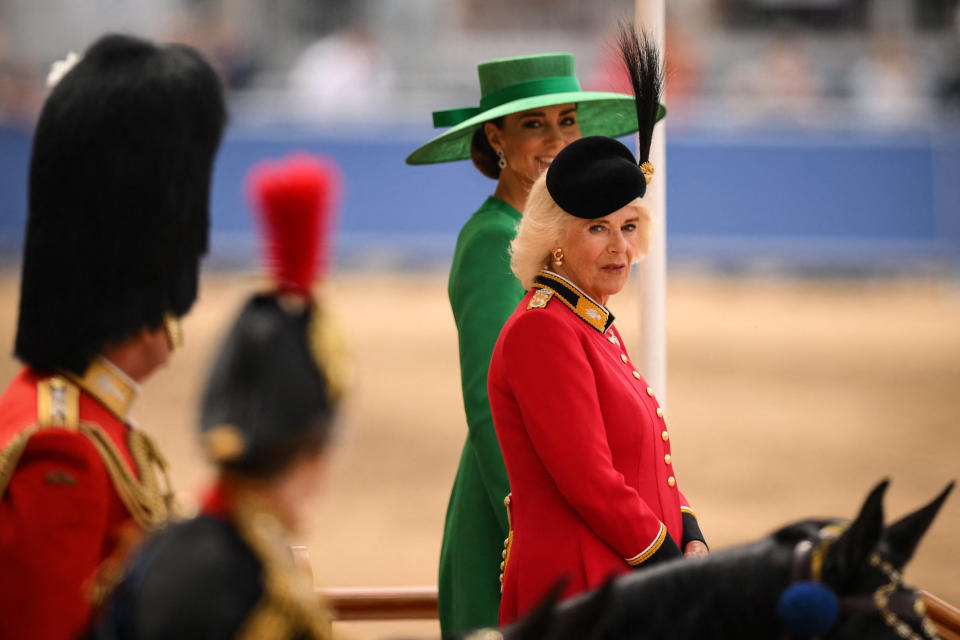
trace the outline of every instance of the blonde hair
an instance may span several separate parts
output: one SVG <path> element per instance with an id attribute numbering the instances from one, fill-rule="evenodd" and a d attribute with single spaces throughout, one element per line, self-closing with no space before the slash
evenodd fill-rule
<path id="1" fill-rule="evenodd" d="M 518 229 L 517 234 L 510 247 L 511 269 L 526 290 L 533 286 L 534 277 L 546 268 L 551 268 L 551 250 L 561 247 L 570 225 L 576 219 L 557 205 L 546 188 L 546 171 L 533 183 Z M 626 205 L 634 208 L 639 216 L 634 258 L 634 262 L 638 262 L 648 253 L 651 233 L 652 219 L 650 211 L 641 198 L 637 198 Z"/>

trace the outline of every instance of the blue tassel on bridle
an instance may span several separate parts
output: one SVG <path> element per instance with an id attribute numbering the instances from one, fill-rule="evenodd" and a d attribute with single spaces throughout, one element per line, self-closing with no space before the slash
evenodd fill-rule
<path id="1" fill-rule="evenodd" d="M 789 586 L 780 596 L 777 607 L 778 616 L 783 627 L 789 635 L 795 638 L 810 638 L 824 635 L 832 629 L 838 618 L 839 612 L 839 602 L 835 593 L 829 588 L 820 583 L 811 581 L 800 581 Z"/>

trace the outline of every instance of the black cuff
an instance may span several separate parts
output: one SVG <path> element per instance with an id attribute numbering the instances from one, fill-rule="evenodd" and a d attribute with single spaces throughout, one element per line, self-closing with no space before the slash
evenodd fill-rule
<path id="1" fill-rule="evenodd" d="M 681 548 L 686 549 L 687 544 L 692 541 L 697 540 L 701 541 L 706 545 L 705 539 L 701 531 L 696 517 L 691 513 L 684 511 L 682 514 L 682 535 Z"/>
<path id="2" fill-rule="evenodd" d="M 683 557 L 682 551 L 677 545 L 670 534 L 668 532 L 659 548 L 647 559 L 633 568 L 637 569 L 644 568 L 663 562 Z"/>

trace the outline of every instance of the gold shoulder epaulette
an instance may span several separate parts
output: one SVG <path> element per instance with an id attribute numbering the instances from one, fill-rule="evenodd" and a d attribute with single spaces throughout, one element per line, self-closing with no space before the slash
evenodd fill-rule
<path id="1" fill-rule="evenodd" d="M 63 377 L 55 376 L 41 381 L 37 385 L 37 421 L 23 429 L 13 437 L 0 452 L 0 496 L 2 496 L 31 437 L 39 430 L 46 427 L 60 427 L 77 430 L 79 423 L 79 389 Z"/>
<path id="2" fill-rule="evenodd" d="M 79 424 L 79 387 L 64 377 L 58 375 L 43 380 L 37 383 L 37 423 L 43 426 L 58 426 L 76 430 Z"/>
<path id="3" fill-rule="evenodd" d="M 528 305 L 527 310 L 541 308 L 545 308 L 550 299 L 552 298 L 555 292 L 551 289 L 545 287 L 538 290 L 532 297 Z"/>
<path id="4" fill-rule="evenodd" d="M 0 497 L 3 494 L 31 437 L 39 431 L 54 428 L 74 430 L 88 439 L 101 457 L 117 493 L 137 523 L 147 531 L 166 524 L 173 514 L 173 495 L 166 463 L 150 438 L 140 430 L 129 430 L 127 436 L 129 452 L 137 471 L 131 470 L 118 447 L 100 425 L 90 422 L 81 422 L 79 414 L 80 388 L 67 378 L 58 375 L 37 382 L 37 421 L 19 432 L 0 452 Z"/>

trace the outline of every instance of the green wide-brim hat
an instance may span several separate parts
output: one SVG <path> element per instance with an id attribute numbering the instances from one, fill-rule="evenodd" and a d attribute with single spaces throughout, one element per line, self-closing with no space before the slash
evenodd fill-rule
<path id="1" fill-rule="evenodd" d="M 452 127 L 418 148 L 407 157 L 406 162 L 411 165 L 428 164 L 462 160 L 470 157 L 471 142 L 475 130 L 484 123 L 495 118 L 536 108 L 569 103 L 577 103 L 577 117 L 582 137 L 595 136 L 619 137 L 637 131 L 638 125 L 634 96 L 619 93 L 582 91 L 574 72 L 573 54 L 559 53 L 506 58 L 478 64 L 481 95 L 480 106 L 433 112 L 434 127 Z M 661 119 L 666 111 L 661 104 L 656 118 Z"/>

